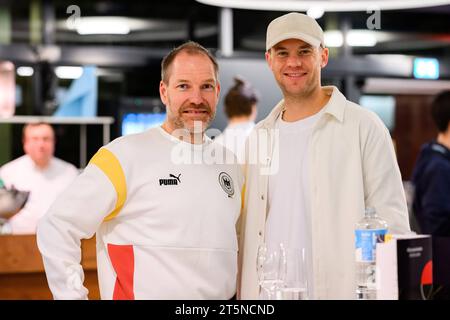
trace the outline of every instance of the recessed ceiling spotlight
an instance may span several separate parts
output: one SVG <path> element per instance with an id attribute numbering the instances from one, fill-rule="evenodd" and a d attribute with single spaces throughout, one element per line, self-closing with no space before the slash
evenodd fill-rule
<path id="1" fill-rule="evenodd" d="M 315 19 L 318 19 L 322 17 L 324 13 L 324 9 L 321 7 L 313 6 L 315 7 L 310 7 L 307 11 L 307 15 Z"/>

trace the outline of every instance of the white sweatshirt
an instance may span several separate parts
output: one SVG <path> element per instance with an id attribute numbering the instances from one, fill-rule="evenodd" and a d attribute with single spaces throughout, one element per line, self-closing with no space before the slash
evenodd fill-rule
<path id="1" fill-rule="evenodd" d="M 240 211 L 242 178 L 239 166 L 235 164 L 204 164 L 180 163 L 180 156 L 192 151 L 193 145 L 178 140 L 167 133 L 161 128 L 155 128 L 142 133 L 119 138 L 99 150 L 84 171 L 54 204 L 38 225 L 37 239 L 39 248 L 43 256 L 49 286 L 55 299 L 86 299 L 88 290 L 81 285 L 84 278 L 80 262 L 80 239 L 91 238 L 96 232 L 97 246 L 97 262 L 101 299 L 230 299 L 235 293 L 237 266 L 237 240 L 235 226 Z M 202 145 L 196 145 L 191 157 L 198 163 L 200 158 L 211 158 L 213 147 L 216 155 L 226 151 L 209 140 Z"/>

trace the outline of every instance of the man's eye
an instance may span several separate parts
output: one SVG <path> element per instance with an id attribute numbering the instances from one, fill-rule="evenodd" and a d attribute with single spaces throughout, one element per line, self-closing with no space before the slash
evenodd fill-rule
<path id="1" fill-rule="evenodd" d="M 311 53 L 311 50 L 307 49 L 303 49 L 305 50 L 300 50 L 299 53 L 301 55 L 307 55 Z"/>
<path id="2" fill-rule="evenodd" d="M 180 84 L 176 87 L 182 90 L 184 90 L 188 89 L 188 85 L 186 84 Z"/>
<path id="3" fill-rule="evenodd" d="M 203 89 L 209 90 L 213 90 L 214 89 L 214 85 L 210 84 L 204 84 L 203 87 Z"/>
<path id="4" fill-rule="evenodd" d="M 283 57 L 287 56 L 287 52 L 285 51 L 279 51 L 278 53 L 277 51 L 277 56 L 282 57 Z"/>

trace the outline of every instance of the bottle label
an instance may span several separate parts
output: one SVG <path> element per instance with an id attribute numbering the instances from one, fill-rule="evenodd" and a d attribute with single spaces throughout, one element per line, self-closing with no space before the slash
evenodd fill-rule
<path id="1" fill-rule="evenodd" d="M 384 237 L 387 232 L 387 229 L 373 229 L 363 230 L 359 229 L 355 231 L 355 237 L 356 257 L 356 261 L 363 262 L 375 262 L 375 255 L 376 243 L 380 243 L 384 242 Z"/>

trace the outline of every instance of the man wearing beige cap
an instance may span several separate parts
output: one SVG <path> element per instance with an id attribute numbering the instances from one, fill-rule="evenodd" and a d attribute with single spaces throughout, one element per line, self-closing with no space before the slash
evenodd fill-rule
<path id="1" fill-rule="evenodd" d="M 401 177 L 389 132 L 379 118 L 373 113 L 346 99 L 335 86 L 321 86 L 321 70 L 328 63 L 328 49 L 324 47 L 323 31 L 314 19 L 300 13 L 289 13 L 274 20 L 268 25 L 265 57 L 284 96 L 269 115 L 255 127 L 253 134 L 259 139 L 249 139 L 246 151 L 259 152 L 258 147 L 268 151 L 266 163 L 253 163 L 248 161 L 252 153 L 247 154 L 245 197 L 240 227 L 240 275 L 239 298 L 244 299 L 257 299 L 261 296 L 256 262 L 258 249 L 264 244 L 270 251 L 282 244 L 287 251 L 293 249 L 304 253 L 305 261 L 304 271 L 307 294 L 310 299 L 356 299 L 355 245 L 354 234 L 355 224 L 363 217 L 366 207 L 374 207 L 380 217 L 388 223 L 388 233 L 404 233 L 409 231 L 408 215 Z M 259 144 L 251 145 L 257 140 Z"/>

